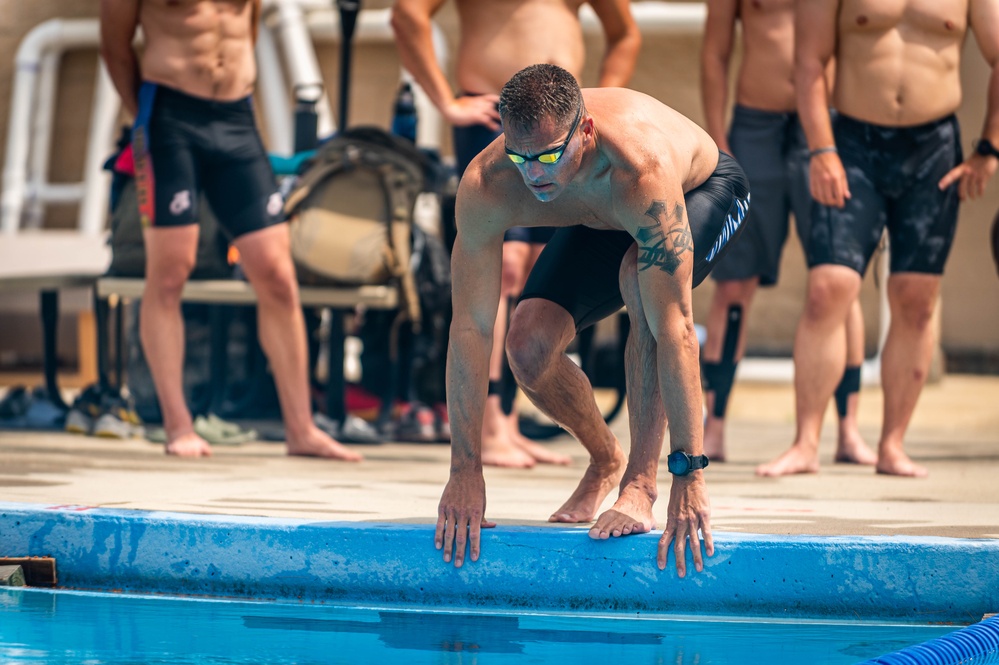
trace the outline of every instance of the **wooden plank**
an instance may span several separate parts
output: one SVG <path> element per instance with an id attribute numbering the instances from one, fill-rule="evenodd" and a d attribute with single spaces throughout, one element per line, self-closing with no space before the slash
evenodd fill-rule
<path id="1" fill-rule="evenodd" d="M 20 587 L 25 585 L 25 579 L 22 567 L 18 565 L 0 565 L 0 586 Z"/>
<path id="2" fill-rule="evenodd" d="M 300 298 L 303 305 L 345 308 L 361 305 L 374 309 L 395 309 L 399 304 L 398 288 L 393 285 L 365 285 L 356 287 L 320 286 L 300 286 Z M 189 280 L 182 293 L 182 301 L 216 304 L 242 304 L 251 305 L 256 303 L 256 295 L 249 283 L 239 280 Z M 126 298 L 141 298 L 144 287 L 144 280 L 139 278 L 127 278 L 105 277 L 97 281 L 97 296 L 104 298 L 114 295 Z"/>
<path id="3" fill-rule="evenodd" d="M 50 557 L 0 557 L 0 566 L 21 566 L 27 586 L 42 587 L 53 587 L 57 585 L 56 563 L 55 559 Z"/>

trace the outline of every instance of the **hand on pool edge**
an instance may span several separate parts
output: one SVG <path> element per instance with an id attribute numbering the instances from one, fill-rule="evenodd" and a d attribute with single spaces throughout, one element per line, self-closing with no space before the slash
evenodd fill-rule
<path id="1" fill-rule="evenodd" d="M 496 524 L 485 519 L 485 493 L 484 480 L 480 469 L 479 473 L 459 474 L 452 474 L 444 490 L 438 509 L 438 519 L 435 531 L 435 547 L 439 550 L 443 549 L 443 560 L 447 563 L 451 562 L 453 554 L 455 567 L 460 568 L 464 562 L 466 543 L 468 543 L 471 562 L 477 561 L 480 553 L 480 529 L 485 528 L 494 528 Z"/>
<path id="2" fill-rule="evenodd" d="M 667 564 L 670 544 L 672 541 L 678 576 L 683 579 L 686 573 L 685 551 L 689 537 L 695 568 L 700 573 L 703 569 L 703 561 L 698 530 L 703 538 L 706 554 L 711 557 L 714 553 L 713 540 L 710 528 L 710 504 L 703 476 L 703 471 L 698 470 L 685 477 L 674 477 L 671 487 L 666 526 L 658 545 L 657 563 L 660 570 L 665 570 Z"/>

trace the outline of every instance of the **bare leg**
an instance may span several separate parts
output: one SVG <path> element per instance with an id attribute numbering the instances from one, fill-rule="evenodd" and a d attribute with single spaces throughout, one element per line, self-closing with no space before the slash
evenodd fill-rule
<path id="1" fill-rule="evenodd" d="M 515 403 L 510 414 L 506 415 L 507 430 L 512 442 L 535 461 L 543 464 L 568 465 L 572 462 L 570 457 L 554 453 L 536 442 L 526 437 L 521 433 L 519 425 L 519 413 Z M 545 245 L 537 243 L 530 243 L 521 280 L 517 285 L 515 291 L 516 295 L 522 293 L 526 280 Z M 505 344 L 500 346 L 505 354 Z M 492 379 L 492 364 L 491 366 L 491 381 Z M 505 329 L 503 339 L 505 341 Z"/>
<path id="2" fill-rule="evenodd" d="M 519 426 L 519 412 L 515 405 L 510 414 L 506 416 L 508 430 L 515 445 L 533 458 L 537 463 L 559 465 L 570 465 L 572 461 L 570 457 L 553 452 L 542 445 L 528 438 L 521 433 Z"/>
<path id="3" fill-rule="evenodd" d="M 167 440 L 165 453 L 186 457 L 211 456 L 211 448 L 205 440 L 194 432 L 192 419 L 183 394 L 183 370 L 185 345 L 184 324 L 181 312 L 181 291 L 195 263 L 199 231 L 197 224 L 174 227 L 145 228 L 144 237 L 147 256 L 146 269 L 146 280 L 140 312 L 140 336 L 145 356 L 152 375 L 163 418 Z"/>
<path id="4" fill-rule="evenodd" d="M 884 474 L 920 477 L 928 476 L 928 470 L 912 461 L 904 451 L 904 435 L 927 377 L 931 360 L 934 340 L 934 332 L 931 324 L 934 307 L 939 292 L 940 277 L 936 275 L 909 273 L 899 273 L 889 277 L 888 288 L 892 319 L 882 358 L 882 382 L 884 394 L 884 421 L 879 447 L 877 471 Z"/>
<path id="5" fill-rule="evenodd" d="M 846 415 L 839 420 L 837 450 L 834 458 L 836 462 L 852 463 L 866 465 L 874 465 L 877 461 L 877 454 L 865 442 L 859 431 L 857 416 L 859 404 L 859 393 L 853 393 L 848 396 Z M 850 308 L 846 324 L 847 348 L 847 367 L 860 367 L 864 359 L 864 324 L 859 299 L 855 299 Z"/>
<path id="6" fill-rule="evenodd" d="M 758 277 L 744 280 L 727 280 L 717 282 L 707 320 L 707 339 L 703 351 L 704 362 L 717 363 L 722 359 L 723 343 L 727 333 L 729 308 L 734 305 L 741 305 L 743 312 L 734 362 L 739 363 L 745 352 L 745 327 L 749 309 L 754 297 L 759 281 Z M 724 431 L 725 422 L 724 415 L 718 417 L 714 416 L 716 393 L 709 390 L 706 394 L 707 417 L 704 426 L 704 452 L 712 461 L 724 461 L 726 457 Z"/>
<path id="7" fill-rule="evenodd" d="M 651 509 L 658 495 L 656 478 L 661 451 L 666 429 L 666 417 L 657 369 L 657 345 L 649 326 L 639 292 L 635 254 L 634 249 L 626 255 L 621 268 L 621 290 L 627 306 L 631 329 L 627 342 L 625 359 L 630 432 L 632 444 L 627 466 L 621 484 L 619 497 L 611 509 L 601 514 L 589 532 L 590 538 L 601 539 L 651 531 L 657 526 Z"/>
<path id="8" fill-rule="evenodd" d="M 236 239 L 235 244 L 239 250 L 246 274 L 258 297 L 258 324 L 260 340 L 273 372 L 286 429 L 288 454 L 330 458 L 357 462 L 363 457 L 339 443 L 317 428 L 313 420 L 308 384 L 308 365 L 305 328 L 289 247 L 288 225 L 281 224 L 247 234 Z"/>
<path id="9" fill-rule="evenodd" d="M 529 255 L 529 246 L 526 242 L 511 241 L 503 243 L 503 256 L 500 300 L 493 332 L 493 343 L 489 363 L 489 382 L 500 382 L 502 375 L 509 315 L 509 300 L 520 292 L 525 278 L 525 264 Z M 500 395 L 488 395 L 484 409 L 482 431 L 482 461 L 483 465 L 517 468 L 534 467 L 535 459 L 515 444 L 506 415 L 503 411 Z"/>
<path id="10" fill-rule="evenodd" d="M 821 265 L 809 271 L 807 302 L 797 330 L 794 349 L 797 432 L 791 448 L 771 462 L 757 466 L 756 474 L 763 476 L 777 476 L 798 473 L 816 473 L 819 467 L 818 446 L 824 412 L 842 376 L 846 362 L 846 341 L 845 322 L 851 305 L 859 293 L 862 277 L 852 269 L 835 265 Z"/>
<path id="11" fill-rule="evenodd" d="M 594 400 L 592 387 L 582 370 L 565 355 L 565 350 L 575 335 L 574 321 L 567 311 L 550 301 L 535 298 L 521 302 L 516 309 L 507 340 L 507 350 L 513 372 L 525 393 L 547 416 L 567 429 L 590 453 L 590 464 L 574 493 L 548 520 L 555 522 L 591 522 L 603 500 L 620 481 L 626 461 L 620 445 L 603 419 Z M 543 337 L 533 333 L 539 329 L 547 331 Z"/>

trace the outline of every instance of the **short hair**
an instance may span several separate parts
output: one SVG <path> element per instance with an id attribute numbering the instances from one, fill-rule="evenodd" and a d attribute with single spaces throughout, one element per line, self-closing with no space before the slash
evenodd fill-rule
<path id="1" fill-rule="evenodd" d="M 500 94 L 499 111 L 503 126 L 525 131 L 534 130 L 544 119 L 553 119 L 557 125 L 564 125 L 567 129 L 577 114 L 583 110 L 582 96 L 578 83 L 573 75 L 561 67 L 551 64 L 535 64 L 519 71 L 505 84 Z"/>

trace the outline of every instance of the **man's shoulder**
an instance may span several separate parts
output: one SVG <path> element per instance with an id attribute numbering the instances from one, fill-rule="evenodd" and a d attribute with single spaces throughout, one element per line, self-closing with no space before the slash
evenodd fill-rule
<path id="1" fill-rule="evenodd" d="M 506 216 L 506 211 L 522 197 L 523 185 L 517 172 L 502 161 L 487 148 L 472 161 L 460 179 L 458 191 L 459 201 L 465 210 L 481 212 L 489 209 L 491 217 L 500 218 Z"/>

